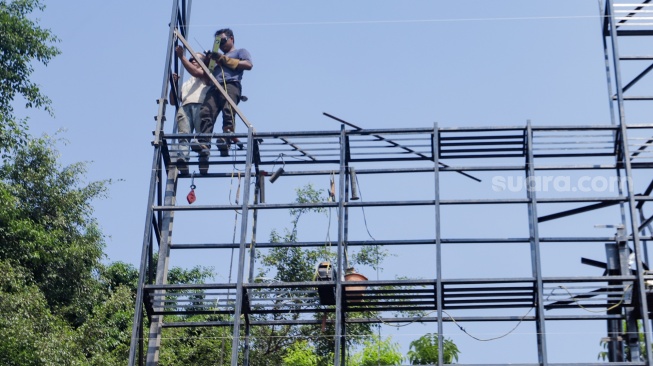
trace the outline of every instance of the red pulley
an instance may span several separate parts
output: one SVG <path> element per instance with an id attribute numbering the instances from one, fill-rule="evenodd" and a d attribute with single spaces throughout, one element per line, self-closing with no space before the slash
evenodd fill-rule
<path id="1" fill-rule="evenodd" d="M 187 198 L 187 200 L 189 204 L 195 203 L 196 197 L 194 190 L 192 190 L 188 193 Z"/>
<path id="2" fill-rule="evenodd" d="M 196 200 L 196 196 L 194 191 L 194 187 L 192 187 L 190 192 L 188 193 L 187 198 L 188 203 L 191 204 L 195 202 Z"/>

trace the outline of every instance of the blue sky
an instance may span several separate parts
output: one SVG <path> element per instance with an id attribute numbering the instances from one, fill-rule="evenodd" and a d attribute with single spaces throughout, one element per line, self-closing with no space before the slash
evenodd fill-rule
<path id="1" fill-rule="evenodd" d="M 216 2 L 195 0 L 193 4 L 189 41 L 196 50 L 209 49 L 215 29 L 226 27 L 234 29 L 236 46 L 250 50 L 255 68 L 244 75 L 243 92 L 250 100 L 239 107 L 258 131 L 336 130 L 339 124 L 321 115 L 324 111 L 366 128 L 455 126 L 524 126 L 529 119 L 534 125 L 578 125 L 611 124 L 597 0 L 423 1 L 263 1 Z M 43 27 L 50 28 L 60 39 L 61 54 L 46 67 L 37 67 L 33 78 L 53 101 L 56 118 L 29 110 L 31 133 L 52 133 L 62 128 L 67 144 L 61 144 L 62 162 L 90 161 L 88 180 L 114 179 L 109 198 L 95 203 L 96 215 L 107 238 L 107 259 L 139 263 L 152 158 L 151 133 L 161 91 L 171 5 L 170 1 L 116 1 L 108 2 L 48 2 L 46 12 L 38 14 Z M 479 363 L 493 353 L 511 362 L 533 362 L 533 324 L 522 324 L 513 335 L 494 342 L 474 342 L 452 325 L 448 325 L 449 335 L 462 348 L 461 363 Z M 478 247 L 473 255 L 448 264 L 450 276 L 479 276 L 468 268 L 529 273 L 528 247 L 492 249 Z M 602 325 L 583 329 L 581 338 L 569 328 L 552 325 L 550 362 L 595 361 L 604 329 Z M 421 229 L 433 235 L 429 222 L 397 222 L 395 214 L 367 212 L 368 228 L 375 237 L 403 236 L 392 227 L 402 227 L 418 238 Z M 413 269 L 413 264 L 429 267 L 419 253 L 394 253 L 380 279 L 403 275 L 433 277 Z M 491 175 L 486 173 L 482 186 L 464 179 L 452 181 L 448 195 L 460 198 L 473 191 L 490 192 Z M 551 274 L 584 272 L 578 257 L 588 256 L 582 247 L 578 252 L 566 253 Z M 323 240 L 328 228 L 326 216 L 318 216 L 299 229 L 307 240 Z M 189 219 L 189 236 L 197 241 L 212 240 L 213 235 L 198 232 L 214 223 L 209 216 Z M 475 234 L 505 235 L 481 212 L 471 226 Z M 479 335 L 509 332 L 513 323 L 467 326 L 468 332 Z M 386 187 L 370 178 L 361 188 L 367 200 L 384 200 Z M 384 329 L 384 333 L 405 344 L 416 334 L 427 332 L 426 326 L 415 326 L 408 330 Z M 564 233 L 584 224 L 590 232 L 595 224 L 611 224 L 577 217 L 548 232 Z M 204 184 L 197 189 L 199 201 L 210 197 L 225 201 L 224 190 Z M 187 255 L 172 263 L 177 265 L 206 264 L 220 267 L 224 262 Z M 264 240 L 271 228 L 289 224 L 281 215 L 262 224 L 258 241 Z M 283 188 L 269 185 L 268 195 L 292 195 L 292 183 Z M 406 191 L 423 189 L 420 182 L 401 182 Z M 592 259 L 603 260 L 602 247 L 590 252 Z M 231 234 L 232 222 L 224 221 L 223 234 Z M 327 181 L 314 181 L 318 188 L 327 188 Z M 168 107 L 168 122 L 173 120 L 174 109 Z M 180 191 L 184 196 L 187 182 L 181 182 Z M 454 223 L 452 233 L 464 229 Z M 309 238 L 312 232 L 319 232 L 318 238 Z"/>

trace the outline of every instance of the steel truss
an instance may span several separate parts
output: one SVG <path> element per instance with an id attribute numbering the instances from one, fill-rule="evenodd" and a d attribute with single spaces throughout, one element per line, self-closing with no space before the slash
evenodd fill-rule
<path id="1" fill-rule="evenodd" d="M 237 136 L 243 144 L 239 149 L 233 147 L 229 158 L 220 157 L 215 147 L 210 157 L 211 174 L 191 178 L 209 182 L 231 179 L 234 173 L 220 172 L 235 167 L 242 172 L 242 203 L 178 205 L 179 181 L 188 181 L 191 175 L 179 173 L 173 158 L 178 150 L 178 139 L 198 136 L 165 132 L 164 125 L 170 70 L 179 68 L 173 58 L 175 28 L 184 34 L 191 7 L 185 1 L 173 1 L 166 67 L 153 143 L 154 153 L 129 364 L 157 365 L 163 331 L 175 327 L 229 327 L 232 331 L 231 365 L 247 364 L 251 329 L 258 326 L 330 324 L 335 351 L 334 366 L 347 365 L 345 346 L 348 323 L 416 322 L 404 312 L 422 312 L 417 321 L 436 325 L 441 350 L 445 323 L 486 322 L 529 322 L 536 328 L 537 365 L 550 365 L 546 326 L 552 322 L 577 321 L 605 321 L 609 365 L 652 365 L 649 301 L 653 292 L 647 285 L 653 278 L 648 271 L 646 245 L 651 238 L 650 223 L 653 217 L 646 215 L 647 202 L 652 200 L 653 181 L 649 172 L 653 165 L 653 123 L 626 124 L 625 101 L 653 99 L 623 95 L 652 68 L 653 64 L 623 87 L 620 60 L 653 60 L 643 56 L 619 56 L 618 40 L 626 36 L 653 36 L 653 25 L 642 28 L 637 20 L 650 1 L 630 6 L 608 0 L 603 8 L 606 63 L 614 125 L 534 126 L 529 122 L 521 126 L 458 128 L 434 126 L 425 128 L 365 129 L 333 116 L 327 116 L 341 122 L 340 130 L 257 132 L 250 126 L 245 133 L 209 135 L 213 138 Z M 260 216 L 267 212 L 310 207 L 336 210 L 338 219 L 334 276 L 307 282 L 260 281 L 254 277 L 257 251 L 277 247 L 324 247 L 324 241 L 289 243 L 257 242 L 255 234 Z M 385 280 L 345 281 L 346 249 L 365 245 L 430 248 L 434 254 L 430 278 Z M 555 195 L 536 189 L 524 189 L 514 194 L 501 194 L 491 190 L 463 197 L 452 194 L 452 181 L 486 181 L 487 177 L 516 174 L 530 182 L 552 173 L 620 177 L 620 189 L 606 193 L 572 191 Z M 449 260 L 447 248 L 478 245 L 516 244 L 529 247 L 530 273 L 525 276 L 493 277 L 489 274 L 468 278 L 448 276 L 443 270 Z M 433 220 L 425 222 L 419 213 L 401 219 L 421 221 L 433 228 L 433 236 L 415 239 L 377 238 L 372 242 L 352 237 L 350 230 L 361 223 L 352 218 L 351 211 L 363 208 L 392 208 L 408 214 L 420 206 L 432 211 Z M 200 284 L 166 284 L 171 253 L 197 249 L 236 252 L 236 282 Z M 491 210 L 506 205 L 526 214 L 521 235 L 489 238 L 485 235 L 447 236 L 446 209 Z M 186 243 L 173 239 L 174 216 L 196 211 L 227 212 L 241 212 L 239 239 L 233 242 Z M 282 180 L 297 177 L 336 177 L 336 199 L 317 203 L 277 202 L 264 190 L 272 172 L 280 165 L 284 166 Z M 601 276 L 546 276 L 547 258 L 541 251 L 553 243 L 571 245 L 588 242 L 605 246 L 606 262 L 582 258 L 582 263 L 606 270 Z M 410 199 L 389 198 L 366 201 L 352 199 L 358 186 L 356 177 L 418 176 L 433 183 L 430 190 L 414 192 Z M 612 235 L 569 234 L 548 236 L 541 234 L 542 225 L 597 212 L 605 212 L 615 229 Z M 165 321 L 168 315 L 206 315 L 206 321 Z M 643 330 L 646 354 L 640 354 L 639 324 Z M 289 319 L 278 314 L 295 314 Z M 593 310 L 579 315 L 579 309 Z M 148 324 L 148 336 L 141 337 Z M 489 214 L 486 219 L 501 221 Z M 191 172 L 197 163 L 189 162 Z"/>

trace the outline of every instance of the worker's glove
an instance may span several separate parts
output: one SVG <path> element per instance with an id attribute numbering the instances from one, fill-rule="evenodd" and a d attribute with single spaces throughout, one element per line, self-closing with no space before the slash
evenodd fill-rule
<path id="1" fill-rule="evenodd" d="M 216 52 L 213 52 L 209 55 L 211 59 L 216 61 L 217 63 L 235 70 L 237 67 L 239 63 L 239 59 L 233 58 L 231 58 Z"/>
<path id="2" fill-rule="evenodd" d="M 239 59 L 227 57 L 228 56 L 221 56 L 218 62 L 227 67 L 234 70 L 238 67 L 239 63 Z"/>

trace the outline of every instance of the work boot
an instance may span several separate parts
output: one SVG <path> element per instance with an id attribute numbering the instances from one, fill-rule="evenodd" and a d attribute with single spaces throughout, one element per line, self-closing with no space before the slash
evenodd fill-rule
<path id="1" fill-rule="evenodd" d="M 180 158 L 177 159 L 176 164 L 177 167 L 181 175 L 182 174 L 189 174 L 189 169 L 187 163 L 185 159 L 180 157 Z"/>
<path id="2" fill-rule="evenodd" d="M 216 145 L 219 151 L 220 151 L 220 155 L 221 157 L 225 157 L 229 156 L 229 151 L 230 145 L 227 139 L 221 137 L 216 139 Z"/>
<path id="3" fill-rule="evenodd" d="M 191 149 L 196 152 L 199 153 L 200 153 L 205 150 L 207 150 L 207 151 L 211 148 L 207 145 L 209 144 L 201 143 L 196 139 L 192 139 L 190 145 Z"/>
<path id="4" fill-rule="evenodd" d="M 205 175 L 208 174 L 209 165 L 208 163 L 209 159 L 209 155 L 208 150 L 203 150 L 200 154 L 198 158 L 199 166 L 199 171 L 201 175 Z"/>
<path id="5" fill-rule="evenodd" d="M 220 151 L 220 155 L 221 157 L 225 157 L 229 156 L 229 153 L 230 145 L 234 138 L 223 138 L 221 137 L 216 139 L 216 145 Z M 234 126 L 223 126 L 223 132 L 226 133 L 232 133 L 234 132 L 233 127 Z M 236 140 L 238 140 L 237 137 Z"/>

